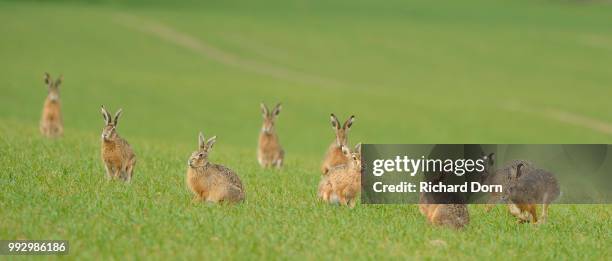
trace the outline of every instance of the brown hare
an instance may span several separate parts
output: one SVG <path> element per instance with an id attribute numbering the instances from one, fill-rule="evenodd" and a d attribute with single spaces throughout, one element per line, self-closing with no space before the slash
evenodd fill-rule
<path id="1" fill-rule="evenodd" d="M 433 193 L 435 192 L 427 193 L 421 192 L 419 202 L 419 210 L 426 218 L 430 224 L 437 226 L 450 227 L 450 228 L 459 229 L 464 228 L 469 222 L 469 214 L 467 205 L 463 204 L 457 204 L 457 202 L 463 202 L 461 196 L 454 193 Z M 443 178 L 443 176 L 433 182 L 435 183 L 440 182 Z M 448 204 L 449 202 L 453 202 L 453 204 Z"/>
<path id="2" fill-rule="evenodd" d="M 273 167 L 280 168 L 282 167 L 284 158 L 284 151 L 280 145 L 278 136 L 274 128 L 275 121 L 281 110 L 281 103 L 277 104 L 271 112 L 265 104 L 261 103 L 261 107 L 263 119 L 263 125 L 259 137 L 257 154 L 257 158 L 260 165 L 265 168 Z"/>
<path id="3" fill-rule="evenodd" d="M 469 222 L 469 213 L 466 204 L 430 204 L 420 203 L 419 208 L 420 212 L 427 218 L 428 222 L 434 225 L 439 226 L 443 226 L 458 229 L 464 228 Z"/>
<path id="4" fill-rule="evenodd" d="M 47 137 L 54 138 L 59 137 L 63 135 L 63 121 L 61 111 L 61 107 L 59 93 L 59 87 L 61 84 L 64 77 L 60 75 L 55 82 L 47 72 L 44 76 L 44 81 L 47 86 L 48 94 L 45 100 L 43 107 L 42 115 L 40 123 L 40 131 L 43 135 Z"/>
<path id="5" fill-rule="evenodd" d="M 342 151 L 342 146 L 347 146 L 348 142 L 348 133 L 356 117 L 353 115 L 341 126 L 339 121 L 336 116 L 332 112 L 331 117 L 332 128 L 334 129 L 336 136 L 334 141 L 329 146 L 322 164 L 321 171 L 323 175 L 326 175 L 331 168 L 338 165 L 346 164 L 348 160 Z"/>
<path id="6" fill-rule="evenodd" d="M 131 147 L 127 141 L 119 136 L 116 130 L 119 118 L 123 109 L 119 109 L 116 113 L 114 119 L 113 119 L 108 111 L 102 105 L 101 110 L 105 122 L 105 126 L 103 129 L 101 137 L 101 156 L 106 169 L 107 177 L 111 179 L 117 178 L 129 182 L 131 181 L 136 161 L 135 155 Z"/>
<path id="7" fill-rule="evenodd" d="M 342 205 L 346 205 L 352 208 L 355 206 L 357 196 L 361 191 L 361 142 L 355 146 L 354 152 L 350 151 L 348 147 L 344 146 L 341 148 L 344 154 L 348 159 L 347 163 L 333 167 L 328 173 L 328 175 L 323 176 L 321 181 L 319 184 L 318 197 L 325 202 L 332 203 L 339 203 Z"/>
<path id="8" fill-rule="evenodd" d="M 511 173 L 508 177 L 508 186 L 501 199 L 509 203 L 510 212 L 518 218 L 520 223 L 527 222 L 537 223 L 541 224 L 546 222 L 548 213 L 548 206 L 560 196 L 560 188 L 557 180 L 553 174 L 543 169 L 526 167 L 524 163 L 520 163 L 516 167 L 512 169 Z M 542 212 L 539 222 L 537 218 L 536 204 L 542 204 Z"/>
<path id="9" fill-rule="evenodd" d="M 504 192 L 508 187 L 509 177 L 511 174 L 512 170 L 516 168 L 519 164 L 523 164 L 523 170 L 533 168 L 533 164 L 529 161 L 525 160 L 512 160 L 503 167 L 492 171 L 485 176 L 482 182 L 483 184 L 492 185 L 502 185 Z M 491 192 L 488 199 L 486 204 L 485 209 L 488 212 L 497 204 L 501 203 L 506 204 L 502 199 L 503 195 L 503 192 Z M 509 207 L 512 205 L 508 205 Z"/>
<path id="10" fill-rule="evenodd" d="M 199 149 L 192 153 L 188 161 L 188 168 L 186 178 L 187 185 L 194 195 L 193 201 L 203 201 L 213 203 L 236 203 L 244 200 L 245 194 L 243 185 L 238 175 L 233 171 L 227 167 L 209 162 L 208 157 L 216 140 L 216 135 L 206 141 L 201 131 L 199 134 Z"/>

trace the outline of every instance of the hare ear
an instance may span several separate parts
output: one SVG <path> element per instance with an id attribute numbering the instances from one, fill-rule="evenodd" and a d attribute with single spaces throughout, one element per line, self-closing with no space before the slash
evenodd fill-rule
<path id="1" fill-rule="evenodd" d="M 44 80 L 45 84 L 49 85 L 50 84 L 52 80 L 50 74 L 46 72 L 44 74 Z"/>
<path id="2" fill-rule="evenodd" d="M 333 129 L 340 129 L 340 125 L 338 120 L 336 116 L 332 113 L 331 116 L 331 122 Z"/>
<path id="3" fill-rule="evenodd" d="M 206 144 L 205 145 L 205 140 L 204 136 L 202 132 L 199 132 L 198 139 L 199 148 L 202 149 L 204 149 Z"/>
<path id="4" fill-rule="evenodd" d="M 267 107 L 264 103 L 260 103 L 260 107 L 262 112 L 262 115 L 265 119 L 268 116 L 269 112 L 268 108 Z"/>
<path id="5" fill-rule="evenodd" d="M 350 117 L 345 123 L 343 127 L 345 129 L 350 129 L 352 125 L 355 118 L 354 114 L 353 116 L 352 114 Z"/>
<path id="6" fill-rule="evenodd" d="M 117 126 L 119 117 L 120 117 L 122 113 L 122 109 L 119 109 L 116 113 L 114 119 L 114 125 Z"/>
<path id="7" fill-rule="evenodd" d="M 522 173 L 520 172 L 522 172 L 521 168 L 523 167 L 523 163 L 521 163 L 516 166 L 516 167 L 511 169 L 510 177 L 515 180 L 516 179 L 520 177 Z"/>
<path id="8" fill-rule="evenodd" d="M 102 114 L 106 125 L 110 124 L 111 120 L 110 115 L 103 105 L 101 107 L 101 112 Z"/>
<path id="9" fill-rule="evenodd" d="M 63 75 L 61 75 L 56 79 L 55 83 L 55 87 L 58 88 L 61 84 L 63 81 Z"/>
<path id="10" fill-rule="evenodd" d="M 361 154 L 361 145 L 363 144 L 359 143 L 355 146 L 354 150 L 356 153 Z"/>
<path id="11" fill-rule="evenodd" d="M 342 145 L 341 149 L 343 153 L 346 157 L 350 157 L 350 153 L 351 155 L 350 149 L 346 146 Z"/>
<path id="12" fill-rule="evenodd" d="M 495 157 L 495 153 L 491 153 L 488 155 L 489 161 L 489 165 L 494 165 Z"/>
<path id="13" fill-rule="evenodd" d="M 216 136 L 214 136 L 210 138 L 209 137 L 208 142 L 207 140 L 205 147 L 206 145 L 206 150 L 209 151 L 211 150 L 213 146 L 216 141 Z"/>
<path id="14" fill-rule="evenodd" d="M 281 103 L 278 103 L 273 110 L 272 115 L 274 116 L 278 116 L 282 107 Z"/>

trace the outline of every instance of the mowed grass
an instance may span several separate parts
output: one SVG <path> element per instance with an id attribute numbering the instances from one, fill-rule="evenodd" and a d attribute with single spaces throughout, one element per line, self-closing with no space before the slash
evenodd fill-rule
<path id="1" fill-rule="evenodd" d="M 136 1 L 123 4 L 0 2 L 0 178 L 0 239 L 68 239 L 71 245 L 70 258 L 259 258 L 361 258 L 480 258 L 605 259 L 611 255 L 609 247 L 612 209 L 609 205 L 553 205 L 548 224 L 542 226 L 518 225 L 502 206 L 486 214 L 481 206 L 470 206 L 471 223 L 463 232 L 429 227 L 414 205 L 359 205 L 353 209 L 322 205 L 315 200 L 319 163 L 333 137 L 328 118 L 333 111 L 343 120 L 352 113 L 358 116 L 351 133 L 351 142 L 380 143 L 611 143 L 612 137 L 606 128 L 612 120 L 609 98 L 612 94 L 612 48 L 611 5 L 599 4 L 577 4 L 567 1 L 447 1 L 439 3 L 390 1 L 383 4 L 364 1 L 290 3 L 270 2 L 259 4 L 240 2 L 149 4 Z M 237 206 L 213 206 L 193 203 L 184 182 L 187 156 L 197 147 L 197 132 L 202 130 L 206 136 L 218 135 L 211 161 L 225 164 L 239 173 L 247 189 L 247 201 Z M 133 184 L 106 181 L 99 154 L 99 136 L 103 123 L 98 107 L 103 103 L 112 110 L 125 109 L 117 131 L 133 145 L 138 159 Z M 260 102 L 285 104 L 276 127 L 287 153 L 287 165 L 281 170 L 260 170 L 255 159 L 256 138 L 261 123 Z M 46 71 L 66 76 L 61 91 L 66 130 L 64 139 L 46 140 L 38 134 L 38 121 L 45 92 L 41 74 Z M 159 28 L 171 28 L 170 39 Z"/>

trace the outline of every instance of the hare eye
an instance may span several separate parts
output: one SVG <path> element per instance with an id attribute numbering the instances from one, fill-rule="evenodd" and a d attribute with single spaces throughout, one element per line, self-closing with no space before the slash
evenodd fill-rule
<path id="1" fill-rule="evenodd" d="M 201 158 L 205 155 L 203 153 L 199 153 L 198 156 L 199 157 Z"/>

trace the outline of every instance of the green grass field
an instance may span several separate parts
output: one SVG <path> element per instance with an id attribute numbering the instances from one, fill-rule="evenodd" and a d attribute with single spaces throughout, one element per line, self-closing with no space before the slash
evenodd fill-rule
<path id="1" fill-rule="evenodd" d="M 328 118 L 333 111 L 343 120 L 351 114 L 358 116 L 349 139 L 354 143 L 612 143 L 612 5 L 595 2 L 563 1 L 468 1 L 386 1 L 308 1 L 259 3 L 228 1 L 177 4 L 107 1 L 78 4 L 73 1 L 43 2 L 0 2 L 0 239 L 69 239 L 70 258 L 115 259 L 131 258 L 266 259 L 490 258 L 509 259 L 609 259 L 612 209 L 609 205 L 553 205 L 546 226 L 518 225 L 501 205 L 488 214 L 479 206 L 470 206 L 471 224 L 462 232 L 428 226 L 415 205 L 359 205 L 353 210 L 315 202 L 320 160 L 333 135 Z M 184 182 L 188 155 L 197 148 L 197 132 L 219 137 L 210 159 L 236 169 L 246 186 L 247 200 L 238 206 L 213 206 L 193 203 Z M 125 109 L 117 131 L 133 145 L 138 158 L 133 183 L 107 182 L 100 157 L 101 103 L 113 110 Z M 288 156 L 283 170 L 260 170 L 254 155 L 261 121 L 259 102 L 284 102 L 276 128 Z M 64 139 L 46 140 L 37 129 L 46 90 L 42 80 L 45 70 L 55 76 L 63 72 L 62 100 L 65 128 Z"/>

